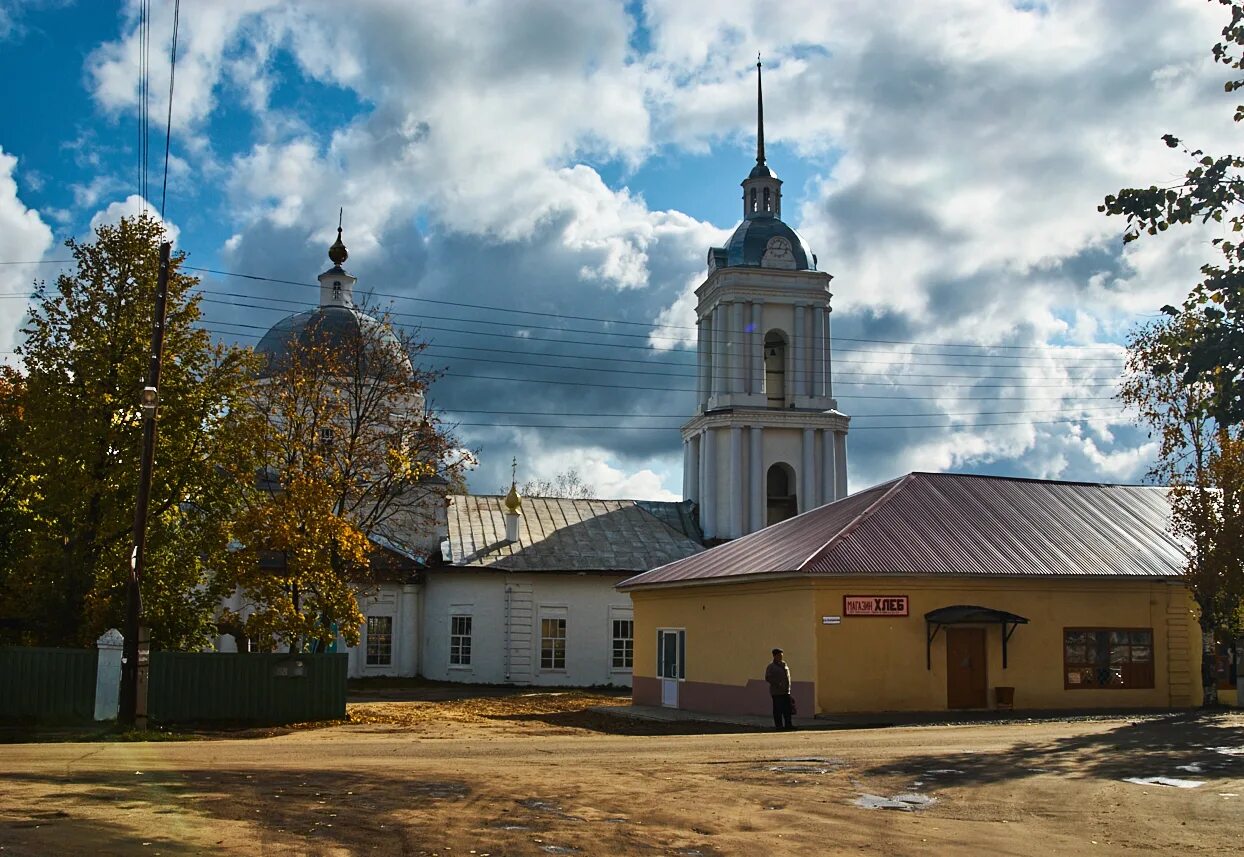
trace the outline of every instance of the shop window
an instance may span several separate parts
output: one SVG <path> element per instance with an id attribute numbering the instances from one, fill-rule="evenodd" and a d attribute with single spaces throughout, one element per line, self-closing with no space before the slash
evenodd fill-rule
<path id="1" fill-rule="evenodd" d="M 472 615 L 451 615 L 450 620 L 450 646 L 449 665 L 454 666 L 471 666 L 472 635 Z"/>
<path id="2" fill-rule="evenodd" d="M 566 638 L 567 620 L 563 618 L 541 618 L 541 670 L 566 670 Z"/>
<path id="3" fill-rule="evenodd" d="M 369 666 L 389 666 L 392 662 L 392 634 L 393 618 L 389 616 L 367 616 L 366 635 L 365 664 Z"/>
<path id="4" fill-rule="evenodd" d="M 1153 633 L 1151 629 L 1064 629 L 1064 680 L 1066 689 L 1126 689 L 1154 687 Z"/>
<path id="5" fill-rule="evenodd" d="M 611 667 L 615 670 L 631 670 L 633 666 L 633 619 L 613 619 L 612 624 L 612 656 Z"/>

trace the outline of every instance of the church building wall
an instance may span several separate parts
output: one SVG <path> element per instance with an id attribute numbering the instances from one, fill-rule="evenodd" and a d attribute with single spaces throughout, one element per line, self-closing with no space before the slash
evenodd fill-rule
<path id="1" fill-rule="evenodd" d="M 545 572 L 533 575 L 475 569 L 459 570 L 440 569 L 428 574 L 420 650 L 421 674 L 430 679 L 471 683 L 553 686 L 631 685 L 631 668 L 613 666 L 614 622 L 630 622 L 633 618 L 630 596 L 613 589 L 628 574 L 590 574 Z M 542 622 L 564 620 L 564 665 L 542 663 Z M 456 658 L 452 650 L 454 645 L 454 616 L 470 617 L 470 663 L 451 663 L 462 660 L 460 638 Z"/>

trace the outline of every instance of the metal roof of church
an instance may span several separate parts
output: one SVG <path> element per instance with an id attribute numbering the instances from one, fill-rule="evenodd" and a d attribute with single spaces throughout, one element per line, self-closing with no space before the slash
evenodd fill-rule
<path id="1" fill-rule="evenodd" d="M 726 265 L 730 267 L 760 267 L 769 242 L 773 237 L 784 237 L 790 242 L 794 270 L 816 270 L 815 258 L 802 237 L 792 228 L 776 216 L 759 216 L 744 220 L 738 225 L 725 246 Z"/>
<path id="2" fill-rule="evenodd" d="M 1181 576 L 1187 556 L 1168 528 L 1170 511 L 1165 488 L 917 472 L 866 490 L 691 557 L 656 568 L 620 583 L 620 589 L 691 582 L 728 582 L 765 575 L 794 574 L 845 576 L 879 575 L 1004 576 L 1114 576 L 1170 578 Z"/>
<path id="3" fill-rule="evenodd" d="M 548 571 L 638 572 L 703 551 L 699 534 L 686 505 L 674 502 L 523 497 L 518 542 L 505 541 L 504 498 L 500 496 L 450 495 L 447 509 L 451 566 L 527 572 Z"/>

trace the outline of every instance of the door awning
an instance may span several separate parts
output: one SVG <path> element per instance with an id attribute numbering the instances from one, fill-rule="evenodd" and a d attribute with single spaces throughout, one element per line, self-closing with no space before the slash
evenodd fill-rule
<path id="1" fill-rule="evenodd" d="M 1005 611 L 971 605 L 952 605 L 925 613 L 926 627 L 926 669 L 931 670 L 931 644 L 941 626 L 965 624 L 1000 624 L 1002 632 L 1002 667 L 1007 669 L 1007 648 L 1010 637 L 1018 626 L 1030 622 L 1027 618 Z"/>

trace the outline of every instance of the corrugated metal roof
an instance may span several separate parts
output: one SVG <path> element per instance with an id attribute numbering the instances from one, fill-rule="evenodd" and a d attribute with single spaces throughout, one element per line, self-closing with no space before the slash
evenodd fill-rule
<path id="1" fill-rule="evenodd" d="M 1181 575 L 1187 556 L 1168 528 L 1170 511 L 1165 488 L 1062 482 L 955 474 L 913 473 L 811 511 L 703 553 L 647 572 L 619 584 L 625 588 L 685 581 L 725 581 L 756 574 L 799 573 L 851 576 L 894 574 L 937 575 L 1057 575 L 1171 577 Z"/>
<path id="2" fill-rule="evenodd" d="M 517 571 L 606 571 L 639 572 L 704 551 L 702 545 L 687 533 L 695 528 L 680 504 L 649 501 L 523 497 L 518 541 L 511 543 L 505 540 L 504 504 L 502 496 L 450 495 L 447 509 L 451 565 Z"/>

